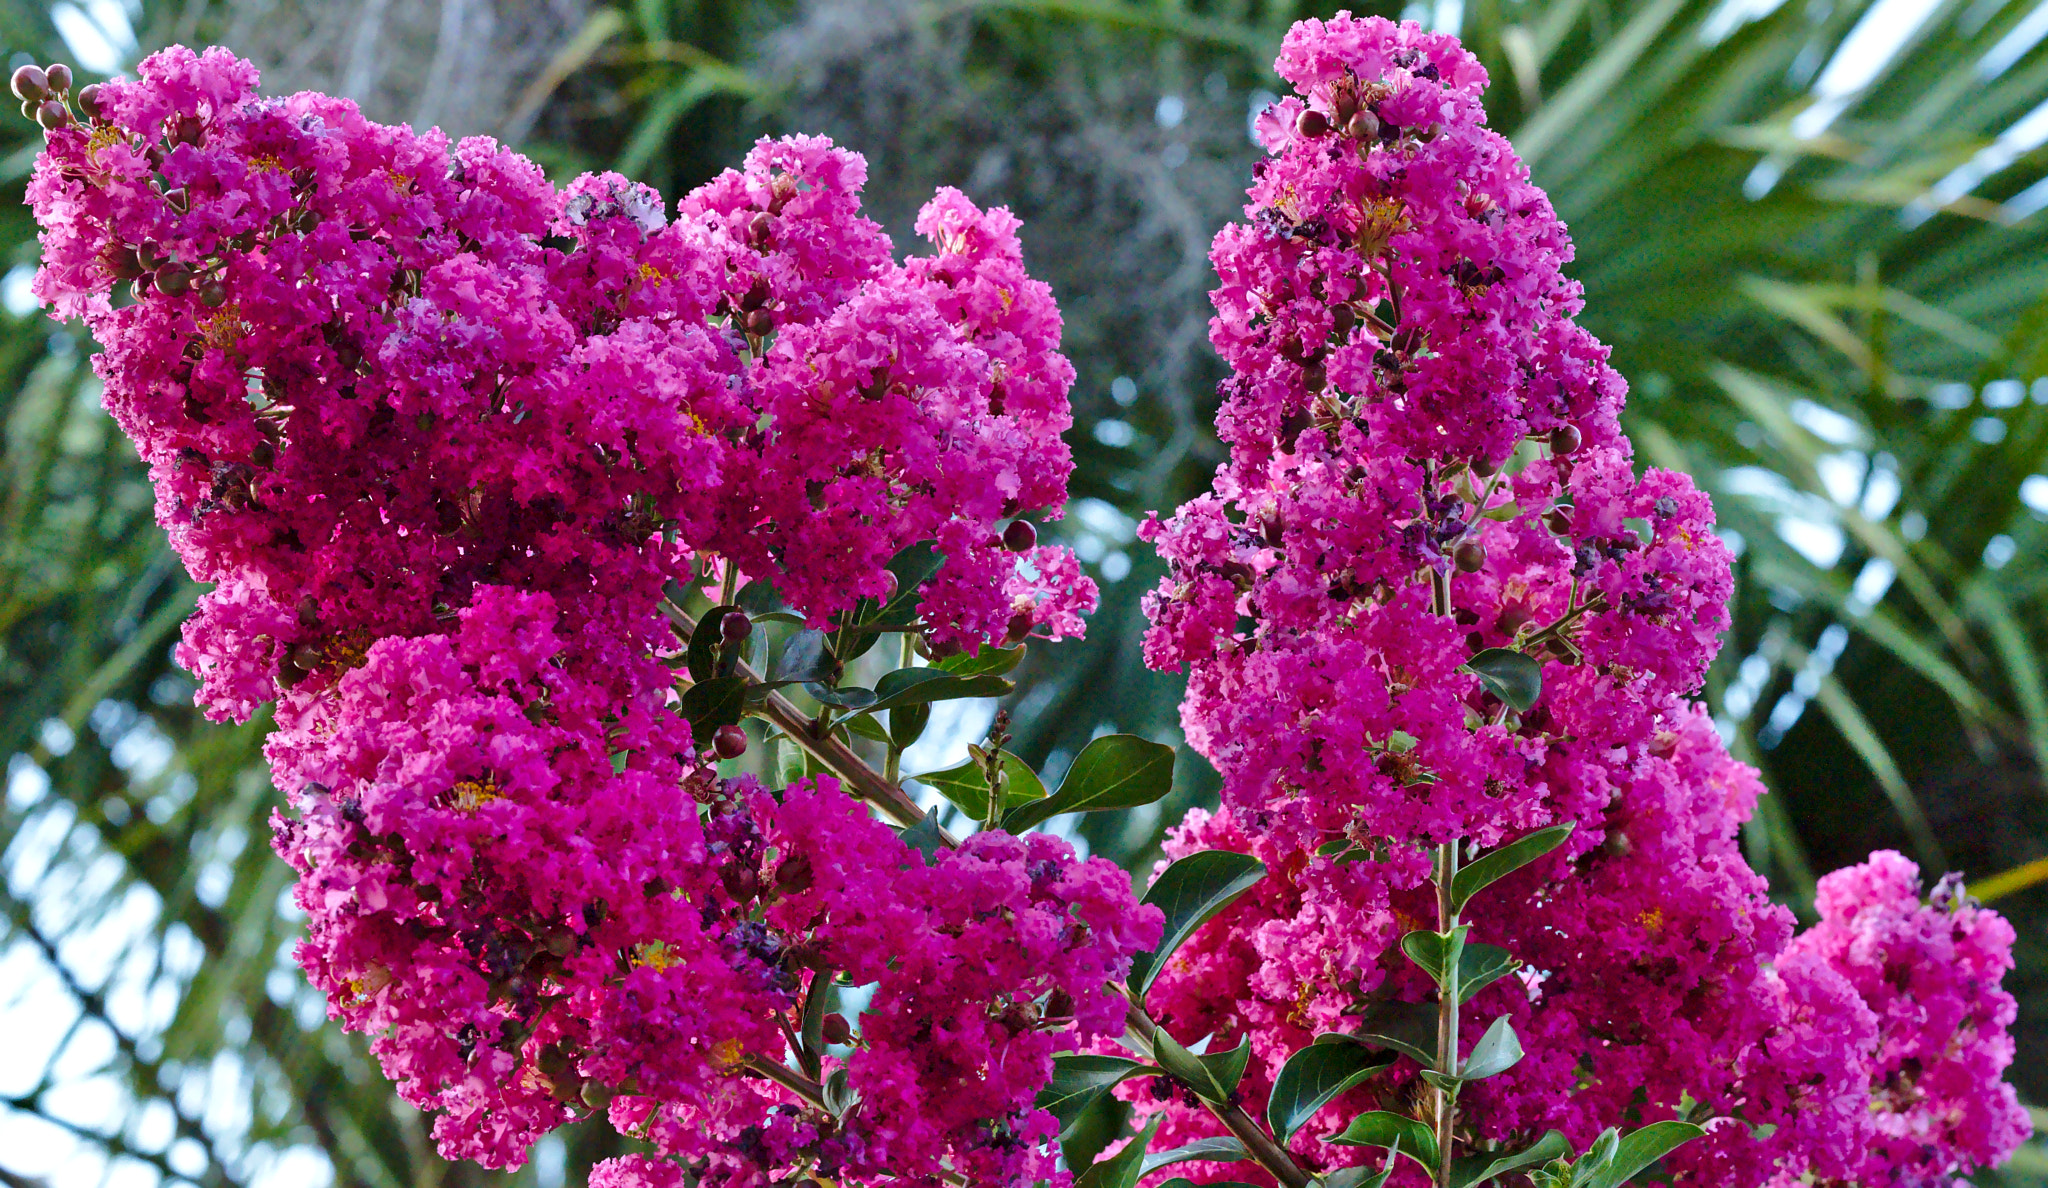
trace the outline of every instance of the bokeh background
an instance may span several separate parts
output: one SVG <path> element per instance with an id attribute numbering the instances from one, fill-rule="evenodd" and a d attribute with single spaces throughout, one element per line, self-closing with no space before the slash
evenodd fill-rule
<path id="1" fill-rule="evenodd" d="M 1936 873 L 1958 869 L 2018 926 L 2019 1055 L 2011 1077 L 2030 1104 L 2048 1101 L 2048 293 L 2048 0 L 1436 0 L 1374 9 L 1461 33 L 1492 73 L 1489 106 L 1572 227 L 1591 326 L 1633 385 L 1627 423 L 1644 462 L 1686 470 L 1714 494 L 1740 569 L 1735 625 L 1704 694 L 1736 750 L 1772 787 L 1745 841 L 1782 901 L 1806 915 L 1815 875 L 1892 846 Z M 1177 682 L 1140 665 L 1138 598 L 1161 570 L 1133 529 L 1203 487 L 1220 454 L 1208 425 L 1219 368 L 1206 343 L 1209 237 L 1235 212 L 1254 157 L 1247 118 L 1272 100 L 1269 64 L 1288 22 L 1326 10 L 1288 0 L 366 0 L 0 0 L 0 46 L 15 64 L 68 60 L 87 82 L 170 42 L 226 44 L 260 63 L 273 93 L 313 87 L 356 97 L 375 118 L 505 138 L 567 177 L 613 167 L 677 194 L 736 160 L 760 134 L 820 130 L 868 154 L 871 210 L 900 238 L 935 184 L 953 184 L 1022 215 L 1030 268 L 1055 286 L 1077 368 L 1074 503 L 1060 533 L 1078 548 L 1106 594 L 1087 641 L 1036 649 L 1011 700 L 1023 754 L 1054 769 L 1105 727 L 1177 741 Z M 268 852 L 262 723 L 207 725 L 168 649 L 196 594 L 152 523 L 144 474 L 100 407 L 86 339 L 33 309 L 34 232 L 19 197 L 41 137 L 12 117 L 0 122 L 0 356 L 0 750 L 7 772 L 0 826 L 0 1185 L 574 1186 L 614 1139 L 594 1128 L 562 1131 L 517 1175 L 441 1163 L 354 1038 L 335 1030 L 293 966 L 287 868 Z M 1143 870 L 1162 828 L 1214 786 L 1194 759 L 1157 817 L 1086 822 L 1083 843 Z M 2048 1149 L 2039 1138 L 1985 1184 L 2048 1185 Z M 955 747 L 981 731 L 994 708 L 983 703 L 936 724 Z"/>

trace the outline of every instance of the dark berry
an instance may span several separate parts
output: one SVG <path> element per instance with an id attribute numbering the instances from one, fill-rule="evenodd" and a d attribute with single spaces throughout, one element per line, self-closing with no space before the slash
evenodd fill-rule
<path id="1" fill-rule="evenodd" d="M 1484 547 L 1477 541 L 1467 540 L 1459 544 L 1455 549 L 1453 555 L 1454 564 L 1459 571 L 1467 574 L 1479 572 L 1485 566 L 1486 554 Z"/>
<path id="2" fill-rule="evenodd" d="M 1301 136 L 1312 139 L 1323 136 L 1329 131 L 1330 125 L 1328 117 L 1321 112 L 1311 108 L 1303 111 L 1297 119 L 1297 131 Z"/>
<path id="3" fill-rule="evenodd" d="M 1022 553 L 1034 547 L 1037 541 L 1035 526 L 1025 519 L 1018 519 L 1011 522 L 1005 530 L 1002 537 L 1003 545 L 1013 552 Z"/>
<path id="4" fill-rule="evenodd" d="M 1582 435 L 1579 429 L 1574 425 L 1567 423 L 1552 431 L 1547 441 L 1554 456 L 1567 456 L 1577 451 L 1582 443 Z"/>
<path id="5" fill-rule="evenodd" d="M 746 753 L 749 743 L 745 730 L 737 725 L 727 725 L 719 728 L 714 734 L 713 749 L 721 759 L 735 759 Z"/>
<path id="6" fill-rule="evenodd" d="M 851 1025 L 842 1014 L 834 1012 L 826 1015 L 823 1021 L 822 1036 L 827 1044 L 843 1045 L 848 1044 L 852 1037 Z"/>
<path id="7" fill-rule="evenodd" d="M 723 639 L 728 644 L 740 642 L 748 638 L 752 630 L 751 619 L 743 612 L 729 611 L 720 620 L 720 632 Z"/>

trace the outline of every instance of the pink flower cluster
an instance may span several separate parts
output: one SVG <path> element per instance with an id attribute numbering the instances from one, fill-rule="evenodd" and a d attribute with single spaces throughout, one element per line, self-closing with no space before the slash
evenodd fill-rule
<path id="1" fill-rule="evenodd" d="M 36 291 L 59 315 L 83 317 L 99 343 L 108 406 L 152 470 L 160 519 L 194 577 L 213 583 L 179 650 L 212 714 L 239 718 L 277 702 L 269 756 L 299 815 L 276 824 L 311 924 L 300 957 L 338 1018 L 365 1031 L 407 1100 L 434 1112 L 442 1151 L 508 1166 L 552 1126 L 600 1110 L 682 1162 L 625 1164 L 605 1174 L 657 1183 L 684 1166 L 750 1185 L 789 1169 L 922 1182 L 967 1167 L 994 1183 L 1040 1179 L 1048 1118 L 1031 1108 L 1053 1045 L 1119 1025 L 1102 990 L 1157 933 L 1120 872 L 1048 840 L 979 842 L 931 867 L 827 780 L 779 795 L 719 783 L 677 711 L 662 590 L 716 571 L 768 580 L 816 626 L 889 588 L 888 559 L 929 539 L 947 560 L 923 591 L 922 624 L 935 647 L 1076 632 L 1096 593 L 1064 549 L 1003 547 L 1005 522 L 1026 511 L 1058 516 L 1068 475 L 1069 367 L 1049 290 L 1024 272 L 1014 218 L 942 191 L 918 222 L 934 254 L 897 264 L 882 230 L 858 214 L 864 162 L 816 137 L 768 142 L 668 213 L 657 194 L 615 175 L 585 176 L 558 193 L 533 163 L 497 145 L 367 123 L 352 104 L 315 94 L 258 99 L 256 70 L 224 51 L 172 48 L 96 91 L 82 122 L 55 121 L 29 190 L 45 245 Z M 772 1079 L 790 1055 L 785 1029 L 817 978 L 879 984 L 845 1066 L 860 1104 L 836 1115 Z"/>
<path id="2" fill-rule="evenodd" d="M 2011 934 L 1970 908 L 1975 949 L 1886 941 L 1901 961 L 1930 963 L 1922 984 L 1849 977 L 1829 938 L 1860 902 L 1899 904 L 1903 931 L 1931 928 L 1911 888 L 1889 902 L 1847 872 L 1830 883 L 1829 923 L 1789 947 L 1793 922 L 1744 863 L 1735 836 L 1762 790 L 1692 701 L 1728 621 L 1729 555 L 1713 531 L 1710 501 L 1681 474 L 1636 470 L 1617 421 L 1625 389 L 1601 345 L 1572 321 L 1582 305 L 1564 229 L 1506 140 L 1483 125 L 1484 70 L 1451 36 L 1345 13 L 1293 27 L 1276 67 L 1298 90 L 1258 120 L 1265 147 L 1243 221 L 1217 235 L 1214 344 L 1230 368 L 1217 425 L 1231 450 L 1211 493 L 1144 527 L 1171 568 L 1149 599 L 1148 662 L 1188 671 L 1186 736 L 1222 773 L 1223 812 L 1185 823 L 1168 854 L 1222 847 L 1257 854 L 1275 874 L 1179 954 L 1150 1001 L 1175 1032 L 1253 1042 L 1252 1095 L 1318 1032 L 1347 1031 L 1435 991 L 1395 945 L 1405 931 L 1436 926 L 1429 853 L 1440 842 L 1487 848 L 1539 826 L 1577 823 L 1568 845 L 1485 893 L 1471 915 L 1473 941 L 1501 945 L 1527 964 L 1471 1001 L 1465 1043 L 1505 1012 L 1530 1055 L 1464 1095 L 1460 1113 L 1479 1141 L 1525 1144 L 1553 1126 L 1582 1146 L 1606 1126 L 1673 1116 L 1686 1096 L 1726 1122 L 1670 1159 L 1714 1184 L 1817 1177 L 1925 1184 L 2001 1157 L 2022 1133 L 1995 1080 L 2009 1054 L 1995 981 Z M 1359 1151 L 1319 1141 L 1360 1108 L 1398 1109 L 1428 1093 L 1406 1060 L 1303 1127 L 1293 1147 L 1314 1168 L 1359 1162 Z M 1973 1020 L 1971 1056 L 1945 1060 L 1920 1032 L 1895 1041 L 1854 1021 L 1894 1000 L 1900 1017 Z M 1541 696 L 1524 710 L 1496 695 L 1466 661 L 1500 664 L 1505 649 L 1541 672 Z M 1162 1142 L 1220 1133 L 1213 1120 L 1171 1103 Z"/>

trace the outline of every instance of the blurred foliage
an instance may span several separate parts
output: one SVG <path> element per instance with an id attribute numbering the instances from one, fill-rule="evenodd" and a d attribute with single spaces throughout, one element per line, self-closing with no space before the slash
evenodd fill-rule
<path id="1" fill-rule="evenodd" d="M 2048 1098 L 2048 381 L 2048 156 L 2039 145 L 2048 77 L 2048 8 L 2038 0 L 1939 0 L 1914 32 L 1893 0 L 1546 0 L 1456 0 L 1416 14 L 1456 25 L 1493 74 L 1489 105 L 1575 233 L 1587 315 L 1635 389 L 1628 422 L 1645 463 L 1684 469 L 1711 490 L 1741 549 L 1736 624 L 1706 692 L 1740 755 L 1763 768 L 1772 791 L 1748 836 L 1752 860 L 1804 912 L 1814 876 L 1886 845 L 1969 875 L 2018 925 L 2021 1093 Z M 823 130 L 870 156 L 870 208 L 900 237 L 935 184 L 954 184 L 1022 215 L 1032 269 L 1056 286 L 1077 368 L 1075 510 L 1060 532 L 1089 559 L 1105 591 L 1088 640 L 1034 654 L 1017 697 L 1018 750 L 1053 769 L 1107 727 L 1172 739 L 1178 682 L 1142 670 L 1138 600 L 1161 571 L 1132 535 L 1137 519 L 1199 491 L 1219 456 L 1207 426 L 1218 367 L 1206 348 L 1207 239 L 1235 211 L 1255 153 L 1244 132 L 1286 23 L 1323 10 L 1277 0 L 623 0 L 613 7 L 503 0 L 470 6 L 509 28 L 541 8 L 558 35 L 495 92 L 515 98 L 487 119 L 557 173 L 615 167 L 677 193 L 733 161 L 759 133 Z M 260 723 L 228 728 L 200 721 L 167 647 L 194 594 L 152 524 L 145 475 L 99 408 L 84 339 L 41 318 L 0 315 L 6 463 L 0 497 L 0 754 L 11 756 L 0 843 L 6 852 L 0 1010 L 33 1012 L 40 1031 L 0 1077 L 12 1168 L 26 1138 L 68 1130 L 121 1164 L 204 1185 L 317 1178 L 323 1160 L 346 1185 L 574 1184 L 611 1139 L 574 1127 L 517 1176 L 443 1164 L 354 1038 L 334 1030 L 288 960 L 287 870 L 268 853 Z M 147 0 L 130 10 L 143 47 L 278 27 L 354 30 L 357 63 L 381 3 Z M 1090 820 L 1085 841 L 1139 869 L 1161 827 L 1205 793 L 1198 771 L 1154 821 Z M 10 56 L 68 58 L 49 5 L 3 0 L 0 29 Z M 449 88 L 437 46 L 397 44 L 377 96 L 404 105 L 407 81 Z M 0 127 L 0 179 L 16 199 L 39 137 L 15 119 Z M 33 262 L 32 227 L 15 201 L 0 204 L 8 265 Z M 2030 1146 L 2001 1182 L 2048 1183 L 2048 1155 Z"/>

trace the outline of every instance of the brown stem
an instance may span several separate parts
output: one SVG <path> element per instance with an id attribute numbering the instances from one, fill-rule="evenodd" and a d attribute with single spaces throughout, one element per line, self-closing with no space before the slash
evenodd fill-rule
<path id="1" fill-rule="evenodd" d="M 747 1056 L 742 1066 L 746 1072 L 774 1082 L 788 1089 L 811 1105 L 822 1110 L 827 1110 L 822 1085 L 780 1064 L 759 1056 Z"/>
<path id="2" fill-rule="evenodd" d="M 858 798 L 871 802 L 884 814 L 905 828 L 920 823 L 926 815 L 896 782 L 883 777 L 833 734 L 814 732 L 812 721 L 784 696 L 771 689 L 761 704 L 761 713 L 795 743 L 845 780 Z M 670 606 L 669 613 L 686 632 L 693 632 L 696 624 L 691 616 Z M 736 672 L 751 683 L 762 683 L 762 677 L 742 659 L 737 666 Z M 941 829 L 941 839 L 948 847 L 957 845 L 958 841 Z"/>
<path id="3" fill-rule="evenodd" d="M 1306 1188 L 1311 1179 L 1267 1133 L 1264 1128 L 1239 1105 L 1214 1102 L 1203 1097 L 1202 1101 L 1245 1147 L 1248 1153 L 1286 1188 Z M 1158 1026 L 1146 1013 L 1139 1002 L 1127 998 L 1126 1017 L 1127 1026 L 1139 1039 L 1148 1052 L 1153 1049 Z"/>

